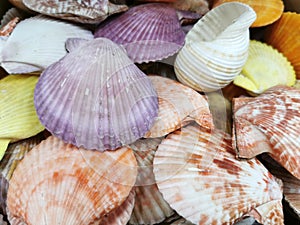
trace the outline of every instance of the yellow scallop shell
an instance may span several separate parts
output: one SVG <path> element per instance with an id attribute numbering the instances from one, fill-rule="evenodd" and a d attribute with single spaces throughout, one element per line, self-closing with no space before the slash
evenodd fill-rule
<path id="1" fill-rule="evenodd" d="M 0 81 L 0 158 L 1 160 L 9 143 L 15 141 L 27 138 L 35 135 L 44 130 L 44 128 L 37 117 L 34 105 L 34 89 L 36 84 L 38 80 L 38 76 L 18 75 L 9 75 L 1 80 Z"/>
<path id="2" fill-rule="evenodd" d="M 251 92 L 250 94 L 260 94 L 269 88 L 278 85 L 284 85 L 291 86 L 295 84 L 296 78 L 296 74 L 294 69 L 291 64 L 283 54 L 279 52 L 271 46 L 255 40 L 250 41 L 248 58 L 241 72 L 241 74 L 234 79 L 234 84 L 243 88 Z"/>

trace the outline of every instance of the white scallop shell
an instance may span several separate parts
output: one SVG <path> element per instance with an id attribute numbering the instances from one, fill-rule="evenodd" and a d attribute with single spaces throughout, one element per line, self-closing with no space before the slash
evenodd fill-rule
<path id="1" fill-rule="evenodd" d="M 179 52 L 176 58 L 174 67 L 177 78 L 183 83 L 186 84 L 199 91 L 211 91 L 219 89 L 230 83 L 240 72 L 247 59 L 247 55 L 249 43 L 249 28 L 255 19 L 256 15 L 252 8 L 245 4 L 234 2 L 225 3 L 211 10 L 200 19 L 189 32 L 185 39 L 185 45 Z"/>
<path id="2" fill-rule="evenodd" d="M 92 32 L 78 25 L 73 24 L 57 20 L 42 16 L 35 16 L 19 22 L 9 37 L 0 49 L 0 65 L 9 73 L 27 73 L 42 70 L 51 64 L 57 61 L 64 56 L 67 52 L 65 48 L 65 43 L 68 38 L 74 38 L 76 37 L 88 39 L 93 39 Z"/>

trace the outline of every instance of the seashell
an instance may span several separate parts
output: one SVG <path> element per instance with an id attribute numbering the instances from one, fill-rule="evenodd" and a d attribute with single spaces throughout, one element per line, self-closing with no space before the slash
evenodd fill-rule
<path id="1" fill-rule="evenodd" d="M 280 18 L 284 10 L 284 4 L 282 0 L 264 0 L 266 1 L 254 0 L 251 1 L 247 0 L 215 0 L 213 6 L 213 8 L 218 6 L 227 2 L 240 2 L 249 5 L 255 12 L 257 16 L 256 20 L 255 20 L 251 26 L 252 27 L 260 27 L 265 26 L 271 24 Z"/>
<path id="2" fill-rule="evenodd" d="M 69 143 L 89 149 L 96 149 L 102 151 L 108 149 L 112 150 L 124 145 L 130 144 L 142 137 L 151 127 L 157 114 L 158 108 L 158 104 L 157 95 L 148 77 L 138 69 L 128 57 L 124 49 L 106 38 L 96 38 L 85 43 L 72 51 L 60 60 L 47 68 L 41 75 L 35 90 L 35 104 L 38 116 L 47 129 L 54 135 Z"/>
<path id="3" fill-rule="evenodd" d="M 183 45 L 185 34 L 180 25 L 178 17 L 174 8 L 166 4 L 158 3 L 150 3 L 148 4 L 144 4 L 132 7 L 126 12 L 115 18 L 103 22 L 95 29 L 94 37 L 104 37 L 110 39 L 116 43 L 122 45 L 127 51 L 129 57 L 136 63 L 155 61 L 163 59 L 175 54 Z"/>
<path id="4" fill-rule="evenodd" d="M 249 27 L 256 18 L 255 13 L 250 7 L 243 3 L 225 3 L 213 9 L 203 16 L 186 35 L 184 47 L 179 51 L 175 61 L 174 69 L 178 80 L 196 90 L 207 92 L 220 89 L 229 84 L 241 71 L 247 59 L 249 40 Z"/>
<path id="5" fill-rule="evenodd" d="M 300 104 L 300 90 L 291 87 L 283 86 L 277 86 L 269 89 L 258 97 L 253 98 L 241 97 L 233 99 L 233 143 L 239 157 L 244 158 L 251 158 L 264 152 L 269 153 L 272 158 L 278 162 L 297 178 L 300 179 L 300 153 L 298 148 L 300 141 L 298 133 L 300 124 L 300 118 L 299 114 Z"/>
<path id="6" fill-rule="evenodd" d="M 0 218 L 2 214 L 3 215 L 6 215 L 6 206 L 7 192 L 9 184 L 7 179 L 1 174 L 3 173 L 0 173 Z M 0 220 L 0 225 L 1 223 L 1 218 Z"/>
<path id="7" fill-rule="evenodd" d="M 3 157 L 1 161 L 0 168 L 1 174 L 8 180 L 10 180 L 14 171 L 18 164 L 24 157 L 32 148 L 40 143 L 44 139 L 43 133 L 39 134 L 29 138 L 12 143 L 9 144 L 4 156 Z"/>
<path id="8" fill-rule="evenodd" d="M 175 9 L 186 10 L 198 13 L 198 14 L 203 15 L 207 13 L 210 9 L 209 8 L 209 0 L 177 0 L 173 3 L 173 7 L 177 8 Z"/>
<path id="9" fill-rule="evenodd" d="M 28 14 L 25 12 L 17 8 L 16 8 L 13 7 L 6 11 L 6 12 L 3 16 L 3 17 L 0 23 L 0 27 L 4 26 L 5 25 L 15 18 L 17 17 L 21 20 L 22 20 L 28 17 Z"/>
<path id="10" fill-rule="evenodd" d="M 233 82 L 236 85 L 246 89 L 255 95 L 260 94 L 271 87 L 278 85 L 284 85 L 291 86 L 295 84 L 296 79 L 295 70 L 291 64 L 283 54 L 279 52 L 271 46 L 258 41 L 251 40 L 250 43 L 247 60 L 241 72 L 241 74 L 236 77 Z"/>
<path id="11" fill-rule="evenodd" d="M 19 19 L 20 18 L 16 17 L 14 18 L 5 25 L 1 27 L 0 32 L 0 36 L 9 36 L 13 30 L 16 26 L 19 21 Z"/>
<path id="12" fill-rule="evenodd" d="M 138 173 L 135 185 L 135 205 L 130 219 L 129 224 L 156 224 L 162 221 L 174 213 L 173 209 L 169 205 L 163 198 L 156 185 L 153 173 L 153 168 L 152 164 L 154 155 L 158 145 L 161 143 L 162 138 L 148 138 L 146 139 L 140 139 L 134 143 L 129 146 L 134 150 L 134 152 L 138 165 Z"/>
<path id="13" fill-rule="evenodd" d="M 154 174 L 158 187 L 164 198 L 177 213 L 193 223 L 202 225 L 211 224 L 233 224 L 252 210 L 272 201 L 281 201 L 282 197 L 281 183 L 278 182 L 257 159 L 245 160 L 237 160 L 233 150 L 231 136 L 217 129 L 211 130 L 207 130 L 196 125 L 189 125 L 167 136 L 158 147 L 154 159 Z M 281 218 L 274 223 L 273 220 L 265 224 L 283 224 L 283 213 L 281 208 L 281 211 L 276 211 L 276 216 Z M 270 220 L 275 216 L 270 215 Z"/>
<path id="14" fill-rule="evenodd" d="M 267 27 L 265 34 L 265 42 L 272 46 L 282 53 L 290 61 L 294 68 L 296 72 L 297 79 L 300 79 L 300 43 L 297 41 L 300 35 L 299 29 L 292 29 L 300 26 L 300 14 L 296 13 L 288 12 L 284 12 L 279 20 Z"/>
<path id="15" fill-rule="evenodd" d="M 132 189 L 129 194 L 127 198 L 120 206 L 113 210 L 103 217 L 103 218 L 99 224 L 100 225 L 123 225 L 127 224 L 130 218 L 132 211 L 134 207 L 135 199 L 135 194 L 134 189 Z"/>
<path id="16" fill-rule="evenodd" d="M 22 75 L 8 75 L 0 81 L 0 149 L 0 158 L 1 160 L 9 143 L 15 141 L 27 138 L 36 135 L 44 129 L 37 116 L 35 111 L 33 99 L 34 89 L 39 77 L 34 76 Z"/>
<path id="17" fill-rule="evenodd" d="M 93 39 L 92 32 L 80 26 L 41 16 L 35 16 L 37 17 L 32 17 L 19 22 L 9 37 L 0 50 L 0 65 L 9 73 L 27 73 L 42 70 L 51 64 L 57 61 L 67 53 L 65 47 L 65 41 L 69 38 L 73 38 L 78 37 L 88 39 Z M 34 27 L 34 32 L 27 32 Z"/>
<path id="18" fill-rule="evenodd" d="M 66 1 L 39 0 L 22 0 L 25 6 L 33 11 L 46 15 L 76 22 L 82 23 L 97 24 L 106 19 L 108 16 L 128 10 L 128 7 L 125 5 L 112 4 L 109 0 L 85 1 L 72 0 Z"/>
<path id="19" fill-rule="evenodd" d="M 14 225 L 21 221 L 26 224 L 98 224 L 105 215 L 123 203 L 128 196 L 134 184 L 137 175 L 136 162 L 132 150 L 126 147 L 121 148 L 116 151 L 110 151 L 102 152 L 77 148 L 51 136 L 30 151 L 19 164 L 14 173 L 10 181 L 7 196 L 7 202 L 8 218 L 11 224 Z"/>
<path id="20" fill-rule="evenodd" d="M 157 76 L 148 76 L 157 92 L 158 96 L 159 107 L 158 114 L 152 127 L 144 136 L 148 138 L 161 137 L 178 129 L 193 121 L 195 121 L 202 126 L 206 128 L 214 128 L 213 119 L 209 107 L 207 100 L 204 96 L 178 82 L 165 77 Z"/>

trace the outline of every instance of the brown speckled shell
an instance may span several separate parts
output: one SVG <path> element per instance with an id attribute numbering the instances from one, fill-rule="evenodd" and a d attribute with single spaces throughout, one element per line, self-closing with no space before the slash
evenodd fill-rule
<path id="1" fill-rule="evenodd" d="M 247 97 L 242 97 L 233 99 L 233 125 L 233 143 L 239 157 L 244 158 L 251 158 L 264 152 L 268 152 L 272 158 L 278 162 L 297 178 L 300 179 L 300 150 L 299 152 L 300 140 L 299 132 L 300 126 L 300 116 L 299 112 L 300 108 L 300 90 L 291 87 L 281 86 L 277 86 L 272 88 L 271 88 L 263 94 L 255 98 Z"/>
<path id="2" fill-rule="evenodd" d="M 217 224 L 232 224 L 252 210 L 254 208 L 261 207 L 265 204 L 272 201 L 281 201 L 282 197 L 282 192 L 281 185 L 277 181 L 258 160 L 254 159 L 250 160 L 238 160 L 233 152 L 231 139 L 230 135 L 218 130 L 211 131 L 205 130 L 197 125 L 189 125 L 167 136 L 159 146 L 156 152 L 154 160 L 154 174 L 159 189 L 170 206 L 186 219 L 196 224 L 206 225 Z M 283 213 L 281 208 L 281 211 L 276 211 L 276 217 L 282 218 L 275 224 L 283 224 Z"/>

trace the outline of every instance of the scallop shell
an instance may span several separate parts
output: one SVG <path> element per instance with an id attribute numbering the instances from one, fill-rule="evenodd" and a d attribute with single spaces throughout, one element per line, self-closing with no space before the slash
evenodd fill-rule
<path id="1" fill-rule="evenodd" d="M 294 68 L 296 72 L 297 79 L 300 79 L 300 42 L 295 40 L 299 40 L 300 33 L 299 29 L 293 29 L 300 26 L 300 14 L 290 12 L 286 12 L 282 14 L 279 20 L 274 23 L 268 27 L 265 33 L 265 42 L 271 45 L 283 54 L 290 61 Z"/>
<path id="2" fill-rule="evenodd" d="M 277 86 L 271 88 L 256 98 L 242 97 L 233 99 L 233 125 L 233 143 L 239 157 L 246 158 L 251 158 L 264 152 L 268 152 L 272 158 L 278 162 L 297 178 L 300 179 L 300 154 L 299 150 L 300 142 L 299 132 L 300 126 L 300 118 L 299 114 L 300 106 L 300 90 L 291 87 L 283 86 Z"/>
<path id="3" fill-rule="evenodd" d="M 16 17 L 11 20 L 5 25 L 1 27 L 0 32 L 0 36 L 9 36 L 16 26 L 19 21 L 19 19 L 20 18 Z"/>
<path id="4" fill-rule="evenodd" d="M 95 37 L 105 37 L 125 47 L 129 56 L 134 62 L 138 63 L 161 60 L 175 54 L 183 45 L 185 36 L 184 32 L 181 28 L 180 23 L 174 8 L 165 4 L 159 3 L 152 3 L 148 4 L 144 4 L 132 7 L 126 12 L 115 18 L 113 18 L 102 23 L 100 25 L 96 30 L 94 34 Z"/>
<path id="5" fill-rule="evenodd" d="M 174 67 L 176 75 L 179 81 L 199 91 L 207 92 L 217 90 L 229 84 L 241 71 L 247 59 L 248 54 L 249 36 L 249 27 L 256 18 L 255 13 L 250 7 L 243 3 L 225 3 L 211 10 L 200 19 L 189 32 L 185 39 L 185 45 L 179 52 L 176 58 Z"/>
<path id="6" fill-rule="evenodd" d="M 132 211 L 134 207 L 135 199 L 135 194 L 134 189 L 132 189 L 129 194 L 129 195 L 125 201 L 120 206 L 113 210 L 111 212 L 104 216 L 99 225 L 126 225 L 128 222 L 130 218 Z"/>
<path id="7" fill-rule="evenodd" d="M 44 138 L 43 134 L 41 133 L 32 137 L 9 144 L 4 156 L 3 157 L 1 161 L 0 168 L 1 174 L 8 180 L 10 180 L 14 171 L 18 164 L 24 157 L 32 148 L 40 143 Z"/>
<path id="8" fill-rule="evenodd" d="M 153 125 L 149 131 L 143 137 L 161 137 L 176 130 L 189 123 L 195 121 L 202 126 L 206 128 L 211 128 L 214 126 L 208 103 L 206 98 L 192 89 L 178 82 L 165 77 L 157 76 L 149 76 L 149 80 L 150 79 L 158 95 L 159 107 L 158 116 L 157 116 Z"/>
<path id="9" fill-rule="evenodd" d="M 8 180 L 1 174 L 0 175 L 0 215 L 6 215 L 6 206 L 7 192 L 9 184 Z M 1 225 L 1 221 L 0 223 Z"/>
<path id="10" fill-rule="evenodd" d="M 159 146 L 156 152 L 154 160 L 154 174 L 159 189 L 165 199 L 175 211 L 186 219 L 196 224 L 232 224 L 252 210 L 265 204 L 272 201 L 281 201 L 282 197 L 281 183 L 276 180 L 259 161 L 255 159 L 249 160 L 238 160 L 233 152 L 231 139 L 230 135 L 216 129 L 212 131 L 206 130 L 197 125 L 189 125 L 167 136 Z M 281 219 L 275 224 L 283 224 L 283 213 L 281 209 L 276 216 L 280 216 Z"/>
<path id="11" fill-rule="evenodd" d="M 63 142 L 55 137 L 51 136 L 30 151 L 19 164 L 14 173 L 10 181 L 7 196 L 7 208 L 9 221 L 14 225 L 21 221 L 27 224 L 97 224 L 108 213 L 123 203 L 128 196 L 130 191 L 134 185 L 137 173 L 137 164 L 133 153 L 131 149 L 126 147 L 121 148 L 116 151 L 110 151 L 102 152 L 83 149 Z"/>
<path id="12" fill-rule="evenodd" d="M 157 187 L 155 183 L 153 172 L 153 168 L 152 164 L 154 155 L 158 145 L 161 143 L 162 138 L 148 138 L 146 139 L 141 139 L 130 145 L 134 152 L 138 165 L 138 174 L 134 189 L 136 197 L 135 201 L 135 205 L 130 219 L 129 224 L 156 224 L 162 221 L 174 213 L 173 209 L 169 205 L 163 198 Z"/>
<path id="13" fill-rule="evenodd" d="M 1 27 L 7 24 L 8 22 L 17 17 L 21 20 L 22 20 L 29 16 L 28 15 L 27 13 L 19 9 L 13 7 L 6 11 L 6 12 L 3 16 L 1 21 L 0 23 L 0 27 Z"/>
<path id="14" fill-rule="evenodd" d="M 42 70 L 51 64 L 57 61 L 67 53 L 65 47 L 65 41 L 69 38 L 73 38 L 78 37 L 88 39 L 93 39 L 92 32 L 84 28 L 77 25 L 41 16 L 35 16 L 37 17 L 32 17 L 19 22 L 7 40 L 0 49 L 0 65 L 9 73 L 27 73 Z M 34 26 L 34 32 L 29 32 L 32 28 Z"/>
<path id="15" fill-rule="evenodd" d="M 33 99 L 34 89 L 39 77 L 34 76 L 18 75 L 9 75 L 1 80 L 0 81 L 0 149 L 0 158 L 1 160 L 8 145 L 11 141 L 15 141 L 27 138 L 36 135 L 44 129 L 37 116 L 35 111 Z"/>
<path id="16" fill-rule="evenodd" d="M 110 149 L 112 150 L 124 145 L 132 143 L 140 138 L 149 130 L 153 123 L 158 111 L 158 102 L 157 95 L 148 77 L 138 69 L 128 57 L 123 49 L 116 44 L 109 40 L 104 38 L 97 38 L 81 45 L 72 51 L 58 62 L 53 64 L 46 69 L 41 75 L 35 91 L 35 104 L 38 116 L 47 129 L 54 135 L 64 140 L 65 142 L 91 149 L 103 150 Z"/>
<path id="17" fill-rule="evenodd" d="M 295 84 L 296 79 L 295 70 L 291 64 L 283 54 L 279 52 L 271 46 L 255 40 L 251 40 L 250 43 L 247 60 L 241 72 L 241 74 L 234 78 L 234 84 L 241 87 L 242 87 L 249 91 L 255 95 L 260 94 L 269 88 L 278 85 L 286 85 L 291 86 Z"/>
<path id="18" fill-rule="evenodd" d="M 217 7 L 221 4 L 228 2 L 242 2 L 240 3 L 248 4 L 254 10 L 257 15 L 256 19 L 251 26 L 252 27 L 260 27 L 268 25 L 273 23 L 280 18 L 284 10 L 284 4 L 282 0 L 263 0 L 265 1 L 257 0 L 250 0 L 252 1 L 246 0 L 215 0 L 214 3 L 213 7 Z"/>
<path id="19" fill-rule="evenodd" d="M 59 17 L 57 18 L 78 22 L 83 23 L 87 23 L 96 24 L 104 20 L 109 16 L 113 14 L 122 12 L 127 10 L 129 8 L 125 5 L 119 5 L 111 3 L 109 0 L 99 0 L 93 1 L 83 0 L 85 1 L 73 0 L 64 1 L 56 0 L 57 1 L 49 0 L 22 0 L 22 1 L 26 7 L 36 12 L 54 17 Z"/>

